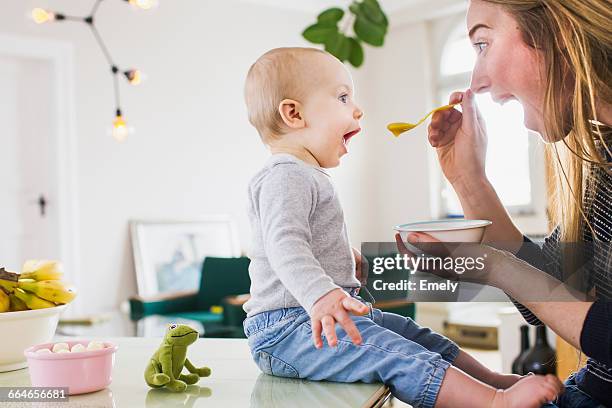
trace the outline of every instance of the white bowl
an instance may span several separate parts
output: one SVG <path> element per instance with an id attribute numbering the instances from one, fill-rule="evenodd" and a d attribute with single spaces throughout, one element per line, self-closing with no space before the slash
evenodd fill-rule
<path id="1" fill-rule="evenodd" d="M 51 341 L 54 335 L 60 314 L 65 310 L 66 305 L 62 305 L 54 307 L 42 309 L 0 313 L 0 331 L 2 338 L 0 342 L 0 372 L 4 372 L 23 368 L 27 366 L 26 356 L 24 354 L 24 350 L 34 345 L 42 343 L 47 343 Z"/>
<path id="2" fill-rule="evenodd" d="M 480 243 L 484 234 L 486 227 L 493 223 L 487 220 L 452 220 L 441 220 L 420 222 L 398 225 L 393 228 L 399 232 L 403 241 L 407 243 L 407 236 L 413 232 L 421 232 L 426 233 L 443 242 Z"/>

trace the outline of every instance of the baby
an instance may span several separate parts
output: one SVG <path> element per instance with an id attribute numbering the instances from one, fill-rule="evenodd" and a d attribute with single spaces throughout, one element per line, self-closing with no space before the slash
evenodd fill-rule
<path id="1" fill-rule="evenodd" d="M 244 307 L 247 314 L 244 326 L 254 360 L 263 372 L 277 376 L 345 382 L 384 382 L 397 398 L 416 407 L 539 407 L 547 401 L 553 400 L 560 391 L 561 383 L 553 376 L 527 376 L 505 375 L 490 371 L 448 339 L 416 324 L 412 319 L 370 307 L 356 294 L 361 282 L 356 276 L 356 258 L 361 256 L 350 246 L 342 209 L 327 169 L 339 166 L 341 156 L 347 155 L 349 142 L 359 131 L 363 113 L 355 103 L 352 78 L 342 63 L 326 52 L 308 48 L 278 48 L 265 53 L 249 69 L 245 87 L 245 96 L 249 119 L 273 154 L 249 184 L 249 214 L 253 235 L 250 270 L 251 297 Z"/>

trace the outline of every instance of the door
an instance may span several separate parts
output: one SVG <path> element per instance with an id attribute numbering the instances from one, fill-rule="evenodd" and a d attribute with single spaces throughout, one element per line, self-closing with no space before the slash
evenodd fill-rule
<path id="1" fill-rule="evenodd" d="M 54 122 L 53 67 L 49 60 L 7 55 L 0 55 L 0 266 L 5 266 L 7 270 L 18 271 L 26 259 L 61 259 L 57 199 L 57 169 L 54 134 L 56 127 Z"/>

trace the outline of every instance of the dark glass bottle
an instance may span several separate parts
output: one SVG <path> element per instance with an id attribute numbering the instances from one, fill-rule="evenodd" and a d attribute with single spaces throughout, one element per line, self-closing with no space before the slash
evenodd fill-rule
<path id="1" fill-rule="evenodd" d="M 556 357 L 555 350 L 549 346 L 547 339 L 546 326 L 538 326 L 536 329 L 536 338 L 534 346 L 528 351 L 523 360 L 523 369 L 525 374 L 531 372 L 535 374 L 556 374 Z"/>
<path id="2" fill-rule="evenodd" d="M 525 357 L 529 350 L 529 328 L 527 325 L 523 325 L 520 327 L 521 335 L 521 348 L 519 353 L 515 359 L 512 364 L 512 373 L 522 375 L 526 374 L 524 371 L 524 367 L 523 361 Z"/>

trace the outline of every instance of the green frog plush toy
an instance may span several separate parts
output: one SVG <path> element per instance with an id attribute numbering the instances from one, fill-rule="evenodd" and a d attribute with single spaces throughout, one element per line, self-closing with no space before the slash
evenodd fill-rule
<path id="1" fill-rule="evenodd" d="M 197 331 L 186 325 L 171 324 L 165 336 L 161 345 L 151 358 L 145 370 L 145 380 L 150 387 L 157 388 L 165 387 L 174 392 L 183 392 L 188 384 L 190 385 L 198 382 L 201 377 L 205 377 L 211 375 L 211 369 L 207 367 L 196 368 L 186 357 L 187 347 L 195 342 L 199 336 Z M 186 367 L 190 374 L 182 374 L 183 367 Z"/>

